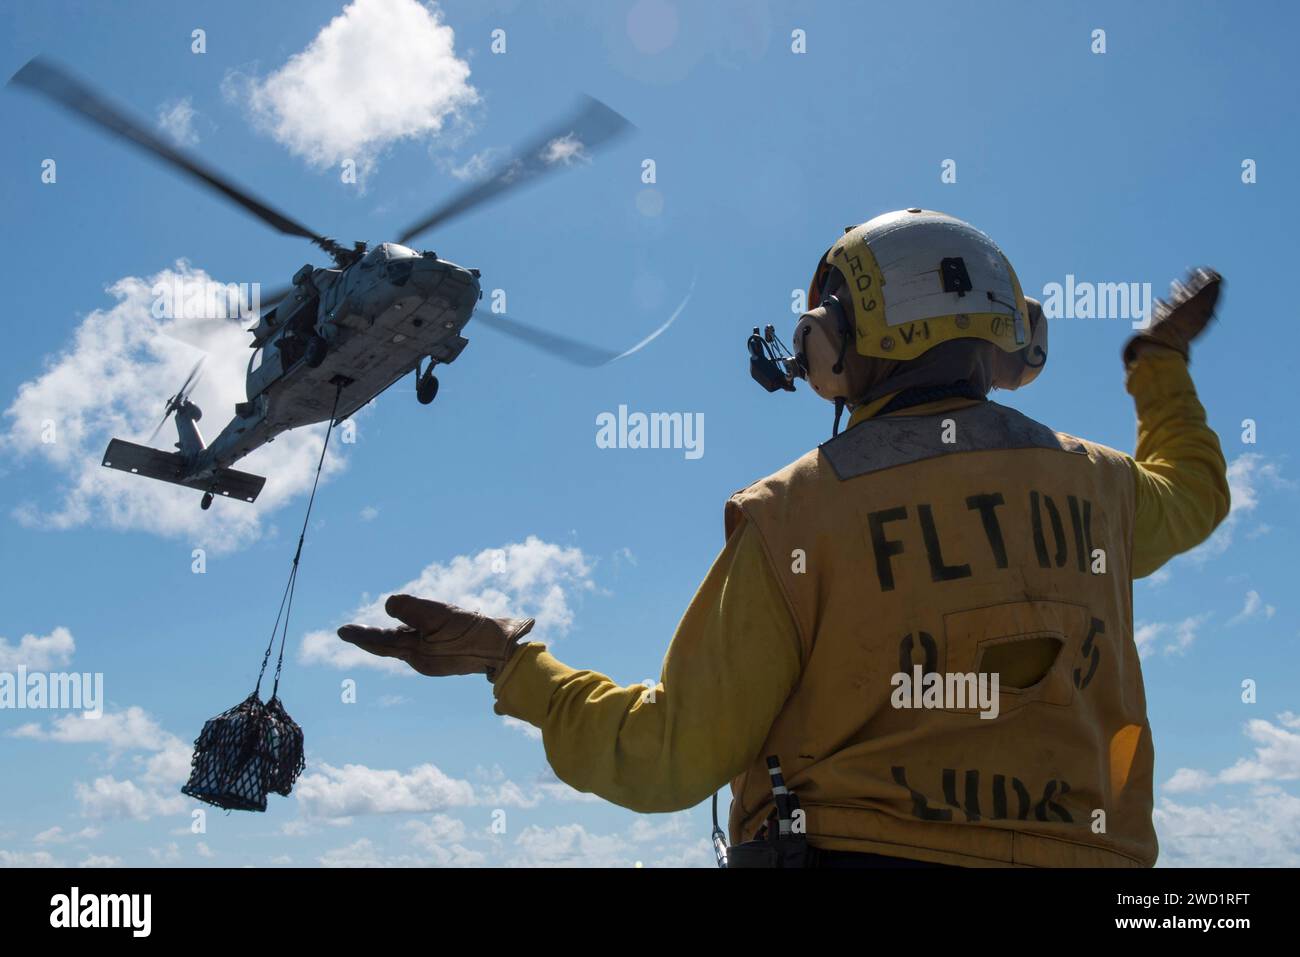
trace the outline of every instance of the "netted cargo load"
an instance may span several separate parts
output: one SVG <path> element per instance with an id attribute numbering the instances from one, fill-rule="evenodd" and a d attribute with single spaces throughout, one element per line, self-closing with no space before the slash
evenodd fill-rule
<path id="1" fill-rule="evenodd" d="M 287 796 L 304 767 L 303 731 L 287 713 L 277 696 L 264 704 L 256 691 L 240 704 L 206 722 L 195 744 L 191 775 L 181 793 L 221 808 L 231 810 L 265 811 L 269 791 Z"/>

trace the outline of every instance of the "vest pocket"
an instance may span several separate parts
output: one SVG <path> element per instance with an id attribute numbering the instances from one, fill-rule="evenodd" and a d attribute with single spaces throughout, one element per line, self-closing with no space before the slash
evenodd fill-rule
<path id="1" fill-rule="evenodd" d="M 947 669 L 954 672 L 998 675 L 1001 715 L 1035 702 L 1068 707 L 1076 689 L 1069 667 L 1088 638 L 1091 617 L 1086 606 L 1056 601 L 1022 601 L 985 606 L 944 615 Z"/>

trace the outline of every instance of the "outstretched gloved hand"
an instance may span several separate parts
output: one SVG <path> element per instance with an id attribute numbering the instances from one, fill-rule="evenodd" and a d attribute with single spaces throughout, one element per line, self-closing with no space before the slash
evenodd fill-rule
<path id="1" fill-rule="evenodd" d="M 1128 341 L 1123 352 L 1124 362 L 1130 362 L 1149 346 L 1162 346 L 1177 351 L 1185 360 L 1189 358 L 1190 345 L 1203 331 L 1213 316 L 1223 283 L 1221 275 L 1210 267 L 1200 267 L 1190 272 L 1185 282 L 1174 282 L 1171 286 L 1170 300 L 1156 300 L 1149 327 Z"/>
<path id="2" fill-rule="evenodd" d="M 494 619 L 450 605 L 406 595 L 392 595 L 385 602 L 386 613 L 404 623 L 400 628 L 384 629 L 350 624 L 337 629 L 339 637 L 374 655 L 400 658 L 421 674 L 435 676 L 485 674 L 493 682 L 518 648 L 518 641 L 532 629 L 535 619 Z"/>

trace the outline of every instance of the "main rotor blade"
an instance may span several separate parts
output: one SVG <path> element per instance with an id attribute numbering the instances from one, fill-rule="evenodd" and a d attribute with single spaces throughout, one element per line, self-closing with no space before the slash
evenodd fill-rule
<path id="1" fill-rule="evenodd" d="M 306 238 L 327 251 L 333 252 L 337 244 L 295 221 L 237 187 L 220 175 L 150 132 L 143 123 L 130 119 L 115 106 L 104 100 L 78 79 L 39 55 L 27 63 L 10 79 L 9 84 L 25 87 L 45 96 L 104 130 L 123 136 L 143 150 L 152 154 L 207 185 L 250 212 L 281 233 Z"/>
<path id="2" fill-rule="evenodd" d="M 527 344 L 542 351 L 571 363 L 587 367 L 598 367 L 609 363 L 618 356 L 617 352 L 578 341 L 522 323 L 505 316 L 488 312 L 474 317 L 475 321 Z"/>
<path id="3" fill-rule="evenodd" d="M 502 315 L 487 312 L 475 315 L 475 321 L 561 359 L 584 367 L 597 367 L 606 365 L 636 353 L 667 330 L 678 318 L 691 298 L 694 286 L 693 282 L 686 296 L 670 316 L 668 320 L 639 342 L 622 352 L 618 352 L 589 344 L 534 327 Z"/>
<path id="4" fill-rule="evenodd" d="M 612 141 L 632 127 L 628 120 L 600 101 L 590 97 L 583 97 L 575 111 L 516 151 L 512 159 L 498 167 L 491 177 L 485 181 L 465 188 L 423 219 L 409 227 L 396 240 L 403 245 L 430 229 L 542 176 L 566 167 L 575 156 L 595 149 Z"/>

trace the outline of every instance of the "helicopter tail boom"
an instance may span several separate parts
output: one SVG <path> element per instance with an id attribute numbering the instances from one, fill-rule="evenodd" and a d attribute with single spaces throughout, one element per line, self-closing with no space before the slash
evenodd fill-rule
<path id="1" fill-rule="evenodd" d="M 218 468 L 201 477 L 191 474 L 188 467 L 190 461 L 179 453 L 171 453 L 114 438 L 110 441 L 102 462 L 103 466 L 188 487 L 208 494 L 254 502 L 267 481 L 264 477 L 230 468 Z"/>

